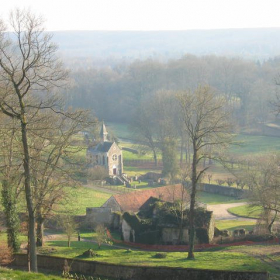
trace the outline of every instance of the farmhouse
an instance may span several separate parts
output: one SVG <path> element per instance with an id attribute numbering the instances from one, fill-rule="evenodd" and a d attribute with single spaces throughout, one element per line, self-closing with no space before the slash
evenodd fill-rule
<path id="1" fill-rule="evenodd" d="M 122 227 L 122 234 L 124 241 L 148 244 L 179 244 L 187 244 L 189 239 L 188 228 L 189 224 L 188 217 L 189 211 L 185 208 L 180 211 L 180 204 L 177 203 L 165 202 L 155 198 L 150 198 L 140 209 L 140 210 L 137 214 L 126 212 L 123 214 Z M 214 236 L 214 222 L 213 213 L 202 208 L 196 208 L 195 213 L 196 217 L 195 222 L 196 237 L 198 243 L 210 243 Z"/>
<path id="2" fill-rule="evenodd" d="M 145 190 L 139 191 L 135 191 L 130 193 L 124 194 L 113 195 L 101 206 L 104 207 L 110 208 L 114 211 L 126 212 L 127 211 L 137 213 L 142 205 L 151 197 L 152 197 L 168 202 L 174 202 L 178 200 L 182 200 L 187 201 L 189 196 L 184 188 L 181 184 L 175 184 L 177 185 L 172 185 L 161 187 Z"/>
<path id="3" fill-rule="evenodd" d="M 87 160 L 88 164 L 94 167 L 96 166 L 100 166 L 104 167 L 107 171 L 109 176 L 122 176 L 123 170 L 123 162 L 122 151 L 119 147 L 116 142 L 112 142 L 108 140 L 108 133 L 105 125 L 103 121 L 100 132 L 101 141 L 94 147 L 89 147 L 87 150 Z"/>
<path id="4" fill-rule="evenodd" d="M 123 194 L 113 195 L 100 207 L 90 207 L 86 208 L 86 216 L 88 220 L 95 224 L 103 224 L 109 227 L 119 228 L 120 222 L 117 226 L 116 216 L 113 212 L 122 212 L 120 213 L 128 212 L 137 213 L 141 208 L 148 204 L 149 205 L 151 199 L 159 199 L 163 201 L 173 202 L 179 200 L 183 200 L 187 202 L 190 199 L 186 191 L 181 184 L 173 185 L 167 186 L 146 190 L 139 191 L 135 191 L 130 193 Z"/>

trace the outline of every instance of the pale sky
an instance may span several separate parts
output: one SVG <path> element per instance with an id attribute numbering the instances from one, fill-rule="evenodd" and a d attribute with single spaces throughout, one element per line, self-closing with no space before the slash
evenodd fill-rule
<path id="1" fill-rule="evenodd" d="M 0 0 L 0 16 L 6 18 L 11 10 L 16 7 L 23 8 L 29 8 L 32 12 L 43 16 L 46 20 L 46 27 L 48 31 L 65 30 L 178 30 L 201 29 L 242 28 L 267 27 L 280 27 L 280 0 Z"/>

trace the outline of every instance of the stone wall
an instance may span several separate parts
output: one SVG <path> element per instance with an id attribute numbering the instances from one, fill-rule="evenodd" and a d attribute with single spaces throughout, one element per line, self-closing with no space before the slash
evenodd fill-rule
<path id="1" fill-rule="evenodd" d="M 104 208 L 103 207 L 111 208 L 113 212 L 114 211 L 121 211 L 122 209 L 121 210 L 120 206 L 115 199 L 114 196 L 112 196 L 100 207 Z"/>
<path id="2" fill-rule="evenodd" d="M 200 190 L 205 192 L 217 194 L 234 197 L 237 198 L 241 198 L 247 195 L 248 194 L 248 190 L 244 190 L 235 188 L 233 187 L 229 187 L 211 184 L 200 184 L 199 188 Z"/>
<path id="3" fill-rule="evenodd" d="M 93 207 L 89 208 L 86 208 L 86 221 L 92 225 L 95 226 L 99 224 L 102 224 L 108 227 L 110 227 L 112 224 L 113 218 L 113 214 L 111 208 L 105 207 Z"/>
<path id="4" fill-rule="evenodd" d="M 115 279 L 130 280 L 209 280 L 266 280 L 270 278 L 267 272 L 248 272 L 226 271 L 210 270 L 188 269 L 181 268 L 161 267 L 135 266 L 118 265 L 98 262 L 94 261 L 88 261 L 67 259 L 69 265 L 71 264 L 71 272 L 74 272 L 86 275 L 110 277 Z M 62 272 L 64 264 L 65 258 L 54 257 L 38 255 L 38 267 L 42 269 L 50 269 L 54 271 Z M 23 266 L 27 267 L 27 256 L 22 254 L 16 254 L 13 265 L 18 266 Z"/>

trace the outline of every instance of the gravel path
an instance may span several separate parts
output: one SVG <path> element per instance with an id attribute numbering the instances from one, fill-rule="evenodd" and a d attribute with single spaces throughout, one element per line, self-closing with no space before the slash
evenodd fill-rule
<path id="1" fill-rule="evenodd" d="M 214 215 L 216 220 L 236 220 L 251 221 L 255 221 L 255 219 L 246 218 L 242 217 L 238 217 L 232 214 L 227 211 L 230 208 L 244 205 L 248 204 L 245 202 L 241 202 L 239 203 L 220 204 L 214 205 L 207 205 L 207 210 L 212 211 Z"/>

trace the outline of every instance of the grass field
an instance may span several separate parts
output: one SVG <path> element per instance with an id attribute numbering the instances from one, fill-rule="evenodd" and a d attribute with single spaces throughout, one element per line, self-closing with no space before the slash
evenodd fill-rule
<path id="1" fill-rule="evenodd" d="M 73 215 L 84 215 L 86 211 L 86 207 L 98 207 L 102 205 L 111 195 L 110 193 L 106 192 L 106 190 L 103 191 L 105 192 L 97 191 L 83 187 L 78 187 L 76 188 L 69 188 L 67 191 L 69 198 L 63 203 L 59 205 L 58 210 L 60 212 L 65 212 L 70 213 Z"/>
<path id="2" fill-rule="evenodd" d="M 51 275 L 47 275 L 40 273 L 33 273 L 16 270 L 9 269 L 0 267 L 0 280 L 43 280 L 60 280 L 64 278 L 60 278 L 62 277 Z"/>
<path id="3" fill-rule="evenodd" d="M 238 134 L 234 139 L 239 145 L 231 146 L 230 153 L 238 155 L 259 154 L 265 153 L 269 152 L 280 151 L 280 144 L 279 137 L 266 136 L 252 135 L 242 134 Z M 108 126 L 114 133 L 118 137 L 122 137 L 130 139 L 133 139 L 133 134 L 132 136 L 127 124 L 117 123 L 109 123 Z"/>
<path id="4" fill-rule="evenodd" d="M 220 230 L 225 230 L 234 231 L 232 230 L 243 228 L 249 231 L 253 230 L 254 226 L 255 226 L 256 222 L 250 221 L 229 220 L 216 220 L 215 222 L 215 226 Z"/>
<path id="5" fill-rule="evenodd" d="M 261 213 L 261 208 L 259 207 L 252 207 L 245 205 L 241 206 L 239 206 L 228 209 L 228 213 L 229 212 L 235 215 L 243 217 L 254 218 L 259 218 L 259 217 Z"/>
<path id="6" fill-rule="evenodd" d="M 89 242 L 72 242 L 72 247 L 68 249 L 66 241 L 53 241 L 47 243 L 48 246 L 54 248 L 52 255 L 64 257 L 75 258 L 79 257 L 83 252 L 89 249 L 93 249 L 99 256 L 92 258 L 87 258 L 87 260 L 94 260 L 116 264 L 131 265 L 165 266 L 172 267 L 194 268 L 201 269 L 233 270 L 244 271 L 274 271 L 273 268 L 268 265 L 263 263 L 259 260 L 242 253 L 222 251 L 210 252 L 199 252 L 195 253 L 196 258 L 193 262 L 186 259 L 188 253 L 174 252 L 166 253 L 167 257 L 163 259 L 158 259 L 154 257 L 155 253 L 156 252 L 118 249 L 103 245 L 99 251 L 96 244 Z"/>
<path id="7" fill-rule="evenodd" d="M 204 192 L 198 192 L 197 195 L 197 200 L 200 202 L 208 204 L 216 204 L 229 203 L 244 202 L 247 200 L 240 200 L 227 196 L 217 194 L 213 194 Z"/>
<path id="8" fill-rule="evenodd" d="M 240 146 L 233 146 L 231 147 L 229 152 L 232 154 L 245 156 L 246 155 L 255 155 L 268 153 L 273 152 L 280 152 L 280 141 L 279 137 L 264 136 L 240 134 L 236 136 L 235 141 L 240 142 Z"/>

